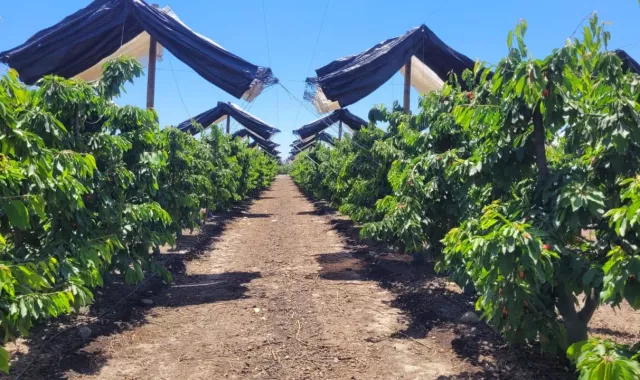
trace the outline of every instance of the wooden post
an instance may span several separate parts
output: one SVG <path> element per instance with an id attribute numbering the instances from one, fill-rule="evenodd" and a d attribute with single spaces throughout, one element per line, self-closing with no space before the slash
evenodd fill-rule
<path id="1" fill-rule="evenodd" d="M 411 57 L 405 66 L 404 89 L 404 111 L 406 114 L 410 114 L 410 100 L 411 78 Z"/>
<path id="2" fill-rule="evenodd" d="M 340 119 L 339 123 L 338 136 L 338 140 L 341 140 L 342 136 L 343 129 L 342 126 L 342 122 Z"/>
<path id="3" fill-rule="evenodd" d="M 156 40 L 152 37 L 150 38 L 149 55 L 148 71 L 147 75 L 148 77 L 147 90 L 147 108 L 150 109 L 154 108 L 155 102 L 155 93 L 156 71 L 156 66 L 157 44 Z M 157 8 L 160 6 L 157 4 L 152 5 Z"/>
<path id="4" fill-rule="evenodd" d="M 226 126 L 226 133 L 229 134 L 230 134 L 230 119 L 231 119 L 229 115 L 227 115 Z"/>

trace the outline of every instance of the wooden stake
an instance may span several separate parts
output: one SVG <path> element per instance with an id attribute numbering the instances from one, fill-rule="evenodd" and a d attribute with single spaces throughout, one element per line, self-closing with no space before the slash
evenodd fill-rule
<path id="1" fill-rule="evenodd" d="M 230 117 L 231 116 L 227 115 L 226 126 L 226 133 L 229 134 L 230 134 Z"/>
<path id="2" fill-rule="evenodd" d="M 404 89 L 404 111 L 406 114 L 410 114 L 410 100 L 411 78 L 411 57 L 405 66 Z"/>
<path id="3" fill-rule="evenodd" d="M 340 119 L 339 124 L 338 135 L 338 139 L 341 140 L 342 136 L 343 129 L 342 126 L 342 122 Z"/>
<path id="4" fill-rule="evenodd" d="M 154 108 L 155 102 L 155 93 L 156 71 L 157 42 L 152 36 L 150 39 L 149 54 L 148 75 L 147 92 L 147 108 L 150 109 Z M 157 4 L 152 5 L 157 8 L 160 6 Z"/>

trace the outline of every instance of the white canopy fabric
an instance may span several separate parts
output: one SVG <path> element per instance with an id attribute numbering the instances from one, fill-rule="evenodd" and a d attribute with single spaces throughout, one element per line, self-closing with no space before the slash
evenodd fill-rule
<path id="1" fill-rule="evenodd" d="M 339 102 L 327 99 L 324 93 L 321 88 L 318 88 L 316 94 L 313 99 L 313 103 L 317 111 L 322 114 L 330 112 L 341 108 Z"/>
<path id="2" fill-rule="evenodd" d="M 416 57 L 412 55 L 411 60 L 412 71 L 411 69 L 411 86 L 422 94 L 426 94 L 430 92 L 442 89 L 444 82 L 435 72 Z M 312 101 L 317 111 L 323 114 L 342 108 L 338 101 L 332 101 L 327 98 L 320 87 L 318 87 Z M 400 73 L 405 77 L 405 65 L 400 69 Z"/>
<path id="3" fill-rule="evenodd" d="M 123 56 L 126 56 L 134 58 L 144 67 L 148 67 L 149 59 L 149 50 L 151 39 L 150 35 L 146 32 L 144 32 L 139 35 L 127 43 L 123 45 L 114 53 L 100 61 L 99 63 L 79 74 L 75 78 L 83 79 L 88 82 L 92 82 L 98 80 L 102 75 L 102 67 L 109 60 Z M 163 56 L 164 49 L 159 43 L 157 49 L 156 59 L 161 60 Z"/>
<path id="4" fill-rule="evenodd" d="M 411 77 L 410 79 L 412 87 L 422 94 L 426 94 L 430 92 L 442 89 L 444 82 L 435 72 L 416 57 L 412 55 L 411 62 Z M 404 76 L 406 76 L 405 71 L 405 65 L 400 69 L 400 73 Z"/>

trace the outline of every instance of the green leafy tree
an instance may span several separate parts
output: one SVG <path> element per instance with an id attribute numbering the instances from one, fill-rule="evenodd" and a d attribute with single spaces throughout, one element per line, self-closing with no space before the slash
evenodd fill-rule
<path id="1" fill-rule="evenodd" d="M 385 241 L 396 241 L 408 252 L 428 252 L 440 259 L 437 268 L 450 274 L 461 285 L 473 284 L 479 295 L 476 306 L 484 318 L 512 343 L 538 343 L 550 353 L 561 353 L 574 343 L 569 355 L 586 377 L 613 369 L 594 369 L 601 357 L 605 366 L 616 366 L 616 357 L 629 362 L 620 367 L 634 368 L 637 355 L 610 355 L 605 352 L 638 352 L 604 343 L 587 343 L 589 322 L 599 306 L 627 302 L 634 308 L 640 308 L 640 265 L 638 216 L 640 208 L 640 76 L 624 70 L 620 59 L 606 48 L 610 37 L 595 15 L 584 29 L 584 38 L 574 39 L 542 60 L 531 58 L 523 39 L 528 25 L 522 21 L 508 36 L 508 54 L 491 71 L 480 63 L 460 78 L 452 78 L 442 91 L 423 97 L 419 114 L 415 118 L 378 108 L 371 111 L 370 118 L 389 121 L 389 131 L 375 143 L 369 154 L 381 154 L 389 160 L 388 183 L 368 182 L 367 189 L 355 185 L 359 176 L 340 178 L 348 163 L 327 171 L 329 162 L 352 162 L 349 150 L 319 148 L 301 156 L 295 161 L 292 176 L 306 190 L 335 202 L 348 214 L 356 215 L 344 202 L 353 194 L 377 194 L 377 218 L 369 219 L 364 234 Z M 362 177 L 371 182 L 378 172 L 361 170 Z"/>
<path id="2" fill-rule="evenodd" d="M 252 192 L 265 188 L 275 176 L 275 161 L 218 131 L 201 141 L 171 128 L 160 132 L 155 111 L 116 105 L 113 101 L 123 90 L 123 85 L 141 74 L 141 66 L 133 59 L 121 58 L 105 64 L 101 80 L 94 84 L 51 76 L 43 78 L 34 88 L 24 86 L 13 69 L 0 80 L 0 322 L 3 342 L 28 333 L 34 322 L 68 313 L 93 301 L 92 289 L 103 285 L 103 278 L 113 275 L 122 276 L 128 284 L 143 280 L 146 271 L 158 274 L 170 282 L 170 274 L 151 259 L 150 248 L 173 242 L 177 231 L 184 227 L 191 227 L 200 220 L 201 207 L 229 207 Z M 0 370 L 8 372 L 8 353 L 0 346 Z"/>
<path id="3" fill-rule="evenodd" d="M 477 166 L 486 180 L 474 183 L 489 192 L 491 201 L 479 215 L 469 217 L 445 236 L 445 256 L 439 268 L 452 271 L 456 279 L 472 281 L 480 293 L 476 306 L 487 320 L 511 341 L 540 341 L 550 352 L 587 339 L 588 324 L 599 304 L 618 305 L 625 297 L 633 307 L 638 307 L 638 231 L 630 228 L 635 217 L 633 184 L 638 174 L 639 122 L 639 77 L 624 71 L 620 59 L 605 48 L 610 37 L 595 16 L 584 30 L 584 38 L 571 41 L 541 61 L 530 58 L 524 40 L 526 24 L 522 21 L 508 37 L 509 55 L 500 61 L 492 77 L 479 64 L 467 80 L 479 83 L 470 94 L 471 104 L 458 106 L 453 112 L 458 123 L 471 132 L 477 141 L 468 159 L 453 165 Z M 451 176 L 452 180 L 472 180 L 464 176 Z"/>

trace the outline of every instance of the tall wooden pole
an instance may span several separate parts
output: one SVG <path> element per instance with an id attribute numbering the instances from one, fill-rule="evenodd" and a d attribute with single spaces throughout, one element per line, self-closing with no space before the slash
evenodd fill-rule
<path id="1" fill-rule="evenodd" d="M 411 78 L 411 57 L 405 66 L 404 89 L 404 112 L 409 115 L 410 112 L 410 100 Z"/>
<path id="2" fill-rule="evenodd" d="M 155 102 L 155 93 L 156 71 L 157 41 L 152 37 L 150 38 L 148 72 L 147 75 L 148 79 L 147 88 L 147 108 L 149 109 L 154 108 Z M 152 5 L 157 8 L 160 6 L 157 4 Z"/>
<path id="3" fill-rule="evenodd" d="M 227 115 L 226 126 L 226 133 L 229 134 L 230 134 L 230 119 L 231 119 L 229 115 Z"/>
<path id="4" fill-rule="evenodd" d="M 342 126 L 342 122 L 340 119 L 339 124 L 338 135 L 338 139 L 341 140 L 342 136 L 343 129 Z"/>

